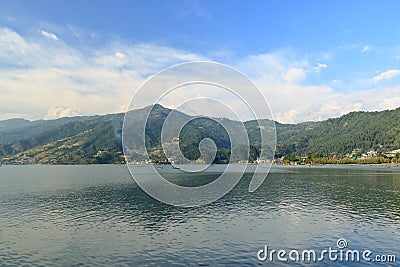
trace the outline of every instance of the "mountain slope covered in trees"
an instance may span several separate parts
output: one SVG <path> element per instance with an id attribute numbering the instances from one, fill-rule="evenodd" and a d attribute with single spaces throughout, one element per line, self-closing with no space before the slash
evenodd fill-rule
<path id="1" fill-rule="evenodd" d="M 75 117 L 45 121 L 47 120 L 30 121 L 19 119 L 0 121 L 0 162 L 21 163 L 79 164 L 102 163 L 121 163 L 125 160 L 122 155 L 121 133 L 124 114 L 112 114 L 108 115 Z M 276 123 L 277 140 L 276 157 L 281 157 L 289 154 L 304 155 L 312 153 L 317 153 L 327 157 L 336 156 L 340 157 L 350 153 L 355 150 L 363 151 L 374 150 L 380 153 L 400 148 L 400 107 L 399 109 L 377 112 L 353 112 L 338 118 L 334 118 L 319 122 L 307 122 L 296 124 L 284 124 Z M 177 139 L 184 155 L 188 158 L 195 159 L 199 157 L 198 143 L 205 138 L 210 138 L 215 141 L 218 151 L 216 160 L 221 162 L 228 158 L 231 148 L 229 137 L 223 127 L 209 119 L 195 119 L 185 126 Z M 158 161 L 166 161 L 162 151 L 160 134 L 163 122 L 171 111 L 161 106 L 155 106 L 146 125 L 146 145 L 152 158 Z M 245 125 L 250 141 L 250 157 L 252 161 L 260 155 L 260 128 L 255 121 L 247 121 Z M 150 106 L 139 110 L 130 111 L 133 119 L 131 127 L 135 130 L 136 122 L 142 121 Z M 237 127 L 238 122 L 222 119 L 216 119 L 233 127 Z M 265 127 L 271 130 L 272 121 L 263 120 Z M 191 116 L 179 112 L 178 116 L 182 121 Z M 141 136 L 136 136 L 137 141 L 132 140 L 133 145 L 141 140 Z"/>
<path id="2" fill-rule="evenodd" d="M 300 154 L 315 153 L 319 153 L 325 156 L 337 155 L 342 156 L 349 153 L 357 149 L 365 152 L 370 150 L 374 150 L 378 152 L 384 152 L 400 148 L 400 108 L 397 109 L 378 112 L 352 112 L 339 118 L 333 118 L 320 122 L 309 122 L 292 125 L 284 125 L 281 127 L 277 127 L 278 138 L 277 155 L 282 156 L 291 153 Z"/>

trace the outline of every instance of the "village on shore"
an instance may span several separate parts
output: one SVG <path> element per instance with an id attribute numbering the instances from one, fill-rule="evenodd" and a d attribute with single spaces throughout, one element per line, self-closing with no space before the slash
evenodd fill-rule
<path id="1" fill-rule="evenodd" d="M 355 149 L 350 153 L 340 157 L 335 155 L 328 157 L 322 155 L 318 153 L 310 153 L 306 156 L 299 156 L 294 154 L 290 154 L 274 160 L 274 163 L 278 164 L 289 165 L 325 165 L 329 164 L 336 165 L 374 165 L 381 164 L 392 165 L 396 165 L 400 166 L 400 149 L 379 153 L 377 151 L 371 150 L 367 152 L 363 152 L 359 149 Z"/>

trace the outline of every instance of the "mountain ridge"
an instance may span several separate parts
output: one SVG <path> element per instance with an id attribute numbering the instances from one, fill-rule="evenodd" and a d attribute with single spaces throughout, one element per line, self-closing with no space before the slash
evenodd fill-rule
<path id="1" fill-rule="evenodd" d="M 23 119 L 13 119 L 0 121 L 0 162 L 19 163 L 68 164 L 113 163 L 123 163 L 121 136 L 124 113 L 102 115 L 69 117 L 52 120 L 44 120 L 30 121 Z M 365 111 L 352 112 L 337 118 L 330 118 L 324 121 L 306 122 L 294 124 L 284 124 L 274 121 L 277 135 L 276 157 L 282 157 L 289 154 L 302 155 L 313 153 L 318 153 L 325 157 L 342 156 L 358 150 L 363 151 L 374 150 L 380 153 L 400 148 L 400 108 L 391 110 L 367 112 Z M 199 156 L 198 141 L 206 137 L 213 137 L 219 147 L 218 160 L 222 161 L 229 157 L 230 144 L 220 128 L 205 120 L 198 120 L 186 127 L 180 142 L 186 156 L 193 159 Z M 146 143 L 149 148 L 149 152 L 156 161 L 165 161 L 165 155 L 161 152 L 160 131 L 163 121 L 172 110 L 161 106 L 156 106 L 153 110 L 146 125 Z M 256 121 L 243 122 L 249 135 L 251 160 L 260 156 L 259 131 Z M 152 106 L 148 106 L 141 109 L 129 111 L 135 119 L 142 119 Z M 267 125 L 271 128 L 272 121 L 264 120 Z M 191 116 L 181 112 L 180 117 Z M 233 125 L 237 122 L 226 119 Z M 220 121 L 225 118 L 213 118 Z"/>

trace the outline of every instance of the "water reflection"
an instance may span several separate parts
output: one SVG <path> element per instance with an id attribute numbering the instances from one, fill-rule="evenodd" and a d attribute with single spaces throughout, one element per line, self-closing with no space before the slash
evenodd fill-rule
<path id="1" fill-rule="evenodd" d="M 333 169 L 321 168 L 275 168 L 259 190 L 253 193 L 246 192 L 252 175 L 246 175 L 233 190 L 224 197 L 211 205 L 194 208 L 176 208 L 159 202 L 151 198 L 135 185 L 124 167 L 120 166 L 64 167 L 31 167 L 30 171 L 13 168 L 11 173 L 7 173 L 8 165 L 0 172 L 0 226 L 0 263 L 58 265 L 155 265 L 223 265 L 230 266 L 259 265 L 255 253 L 265 244 L 276 248 L 317 249 L 335 245 L 337 237 L 345 237 L 353 249 L 368 248 L 372 250 L 400 255 L 398 244 L 400 236 L 400 170 L 340 168 Z M 174 176 L 175 181 L 179 182 L 182 177 Z M 209 180 L 214 177 L 202 177 Z"/>

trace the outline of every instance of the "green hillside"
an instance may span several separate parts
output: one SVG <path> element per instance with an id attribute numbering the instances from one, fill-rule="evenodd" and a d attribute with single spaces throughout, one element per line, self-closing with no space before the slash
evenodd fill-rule
<path id="1" fill-rule="evenodd" d="M 56 120 L 48 120 L 30 121 L 19 119 L 0 121 L 0 162 L 19 163 L 66 164 L 119 163 L 124 162 L 122 151 L 121 136 L 124 114 L 109 114 L 111 115 L 64 118 Z M 319 122 L 307 122 L 296 124 L 284 124 L 276 123 L 277 140 L 276 157 L 282 157 L 290 154 L 301 156 L 316 154 L 326 157 L 336 156 L 341 157 L 356 150 L 365 152 L 370 150 L 374 150 L 380 153 L 400 148 L 400 108 L 395 110 L 376 112 L 353 112 L 338 118 L 334 118 Z M 217 147 L 217 156 L 215 163 L 224 162 L 229 158 L 232 147 L 227 132 L 219 123 L 207 118 L 193 118 L 183 113 L 177 112 L 176 126 L 188 118 L 192 119 L 182 130 L 179 136 L 175 137 L 170 132 L 163 132 L 167 137 L 178 142 L 184 156 L 192 160 L 199 158 L 200 154 L 198 147 L 199 142 L 205 138 L 213 139 Z M 158 105 L 153 108 L 146 126 L 146 145 L 153 161 L 166 161 L 161 144 L 161 126 L 171 110 Z M 260 156 L 260 131 L 266 131 L 270 134 L 273 129 L 273 122 L 263 119 L 260 126 L 254 121 L 245 122 L 245 127 L 249 136 L 250 144 L 250 159 L 253 160 Z M 139 133 L 138 125 L 144 120 L 150 106 L 139 110 L 130 111 L 130 124 L 126 126 L 135 133 Z M 139 134 L 128 136 L 132 149 L 139 148 L 142 138 Z M 239 122 L 223 119 L 216 119 L 226 125 L 232 130 L 239 128 Z"/>
<path id="2" fill-rule="evenodd" d="M 24 133 L 24 138 L 14 140 L 0 144 L 0 159 L 4 162 L 21 162 L 51 164 L 81 164 L 98 163 L 123 162 L 121 150 L 121 139 L 120 139 L 123 114 L 110 115 L 83 118 L 79 117 L 73 119 L 65 120 L 63 124 L 59 120 L 42 122 L 38 130 L 35 125 L 34 131 L 30 131 L 25 127 L 21 129 Z M 12 133 L 18 130 L 14 129 L 4 134 Z"/>
<path id="3" fill-rule="evenodd" d="M 319 153 L 327 157 L 333 155 L 343 156 L 357 149 L 365 152 L 370 150 L 374 150 L 380 153 L 400 148 L 400 108 L 394 110 L 377 112 L 352 112 L 339 118 L 333 118 L 320 122 L 312 122 L 302 123 L 295 125 L 284 125 L 277 128 L 278 137 L 277 156 L 283 156 L 292 153 L 304 155 L 310 153 Z"/>

